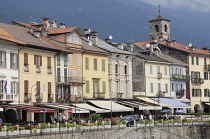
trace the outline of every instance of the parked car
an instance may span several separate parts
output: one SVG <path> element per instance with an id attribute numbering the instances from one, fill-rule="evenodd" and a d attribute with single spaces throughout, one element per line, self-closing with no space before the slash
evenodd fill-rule
<path id="1" fill-rule="evenodd" d="M 120 121 L 126 121 L 126 126 L 129 127 L 132 125 L 134 125 L 134 120 L 137 121 L 139 121 L 140 120 L 138 116 L 134 115 L 130 115 L 122 117 L 122 120 Z"/>

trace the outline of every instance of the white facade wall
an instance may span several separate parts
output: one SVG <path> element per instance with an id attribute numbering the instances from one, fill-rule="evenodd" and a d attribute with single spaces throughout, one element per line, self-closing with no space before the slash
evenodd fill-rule
<path id="1" fill-rule="evenodd" d="M 110 88 L 109 93 L 110 94 L 109 97 L 111 98 L 118 97 L 121 93 L 122 97 L 123 98 L 132 99 L 133 97 L 132 79 L 132 58 L 134 57 L 130 56 L 121 54 L 112 54 L 109 58 L 109 84 Z M 118 73 L 116 73 L 116 63 L 118 66 Z M 125 64 L 127 67 L 127 74 L 125 74 Z"/>
<path id="2" fill-rule="evenodd" d="M 3 81 L 3 91 L 1 95 L 0 93 L 0 101 L 4 101 L 5 102 L 9 101 L 10 103 L 12 100 L 12 104 L 18 104 L 19 100 L 19 96 L 18 98 L 19 93 L 19 89 L 18 72 L 18 68 L 14 69 L 11 69 L 10 66 L 10 53 L 13 53 L 18 55 L 18 47 L 11 46 L 5 45 L 0 44 L 0 51 L 2 51 L 6 52 L 6 67 L 0 67 L 0 80 Z M 11 90 L 11 82 L 15 82 L 14 91 L 12 94 Z M 16 61 L 17 63 L 17 60 Z"/>
<path id="3" fill-rule="evenodd" d="M 170 65 L 166 63 L 156 62 L 149 62 L 145 63 L 145 65 L 146 87 L 146 91 L 145 95 L 148 96 L 156 97 L 157 96 L 159 91 L 160 91 L 166 96 L 164 97 L 169 97 L 171 96 L 170 91 L 170 73 L 169 71 Z M 161 78 L 158 78 L 159 74 L 157 73 L 160 73 L 162 75 Z M 166 87 L 167 85 L 167 89 L 166 91 Z M 159 66 L 159 70 L 158 68 Z"/>

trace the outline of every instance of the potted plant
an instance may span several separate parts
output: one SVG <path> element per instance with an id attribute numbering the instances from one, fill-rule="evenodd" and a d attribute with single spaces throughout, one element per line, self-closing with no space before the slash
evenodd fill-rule
<path id="1" fill-rule="evenodd" d="M 51 97 L 49 98 L 48 99 L 49 104 L 50 103 L 53 102 L 54 99 Z"/>
<path id="2" fill-rule="evenodd" d="M 39 104 L 42 100 L 42 99 L 39 95 L 36 100 Z"/>

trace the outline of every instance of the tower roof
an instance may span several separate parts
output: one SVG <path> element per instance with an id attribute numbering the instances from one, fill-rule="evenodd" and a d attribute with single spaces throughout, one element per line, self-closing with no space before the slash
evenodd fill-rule
<path id="1" fill-rule="evenodd" d="M 170 22 L 172 20 L 169 20 L 159 15 L 159 16 L 149 21 L 149 22 L 160 21 L 162 20 Z"/>

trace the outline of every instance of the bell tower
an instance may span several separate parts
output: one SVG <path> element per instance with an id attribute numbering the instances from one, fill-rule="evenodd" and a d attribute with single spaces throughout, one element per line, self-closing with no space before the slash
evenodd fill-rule
<path id="1" fill-rule="evenodd" d="M 166 40 L 170 40 L 170 21 L 172 21 L 165 18 L 160 15 L 160 5 L 159 7 L 159 16 L 149 21 L 150 23 L 150 40 L 160 40 L 158 39 L 162 38 Z"/>

